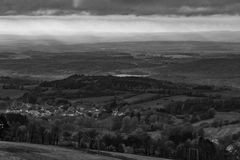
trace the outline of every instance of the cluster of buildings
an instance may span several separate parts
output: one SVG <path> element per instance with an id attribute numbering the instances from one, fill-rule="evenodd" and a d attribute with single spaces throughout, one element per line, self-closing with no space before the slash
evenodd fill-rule
<path id="1" fill-rule="evenodd" d="M 44 105 L 33 104 L 25 103 L 14 103 L 16 104 L 12 104 L 6 111 L 6 113 L 17 113 L 25 115 L 30 115 L 34 117 L 47 117 L 55 115 L 67 117 L 82 116 L 89 116 L 97 118 L 106 110 L 102 109 L 98 109 L 94 107 L 89 107 L 89 108 L 78 106 L 66 106 L 62 105 L 58 106 Z"/>

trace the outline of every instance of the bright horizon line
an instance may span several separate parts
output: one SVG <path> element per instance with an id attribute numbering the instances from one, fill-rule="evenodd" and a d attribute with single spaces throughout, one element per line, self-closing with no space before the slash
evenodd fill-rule
<path id="1" fill-rule="evenodd" d="M 97 37 L 99 41 L 104 40 L 106 37 L 110 39 L 123 38 L 127 38 L 131 37 L 130 39 L 134 40 L 135 36 L 139 39 L 143 35 L 147 35 L 150 40 L 156 40 L 156 37 L 161 39 L 158 35 L 162 34 L 172 36 L 172 34 L 176 34 L 176 39 L 180 38 L 181 34 L 190 34 L 202 36 L 207 38 L 214 39 L 214 37 L 210 37 L 205 33 L 217 34 L 213 36 L 220 36 L 224 33 L 229 33 L 227 40 L 231 40 L 231 35 L 234 42 L 238 35 L 231 34 L 234 32 L 240 32 L 240 16 L 231 16 L 227 15 L 209 16 L 175 17 L 163 16 L 146 16 L 124 15 L 118 15 L 96 16 L 92 15 L 50 16 L 19 16 L 0 16 L 0 35 L 19 36 L 43 36 L 55 38 L 62 38 L 70 36 L 78 37 L 78 40 L 83 41 L 87 37 Z"/>

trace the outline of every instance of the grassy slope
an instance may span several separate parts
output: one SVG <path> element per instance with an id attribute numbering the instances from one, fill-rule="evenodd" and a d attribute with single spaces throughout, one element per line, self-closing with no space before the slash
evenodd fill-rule
<path id="1" fill-rule="evenodd" d="M 169 160 L 171 159 L 159 158 L 152 157 L 140 156 L 132 154 L 119 153 L 113 152 L 107 152 L 103 151 L 103 153 L 110 154 L 117 157 L 126 157 L 130 159 L 128 160 L 132 159 L 131 160 L 137 159 L 135 160 Z"/>
<path id="2" fill-rule="evenodd" d="M 223 122 L 228 121 L 230 123 L 236 121 L 240 119 L 240 113 L 234 112 L 217 112 L 214 118 L 206 120 L 201 121 L 193 124 L 193 126 L 199 126 L 204 123 L 208 123 L 211 124 L 215 121 L 221 121 Z"/>
<path id="3" fill-rule="evenodd" d="M 85 152 L 74 150 L 67 149 L 53 146 L 41 145 L 32 144 L 20 143 L 4 142 L 0 142 L 0 159 L 3 160 L 119 160 L 123 159 L 140 160 L 162 160 L 164 159 L 157 158 L 153 158 L 141 156 L 126 154 L 120 154 L 116 153 L 116 155 L 113 153 L 108 153 L 114 156 L 105 156 L 94 154 L 90 154 Z M 112 158 L 116 156 L 121 158 Z"/>
<path id="4" fill-rule="evenodd" d="M 207 137 L 216 138 L 222 138 L 227 136 L 231 136 L 235 134 L 240 133 L 240 124 L 230 124 L 226 125 L 226 124 L 220 127 L 210 127 L 204 128 L 205 133 Z M 238 121 L 240 117 L 240 113 L 234 112 L 217 112 L 214 118 L 207 120 L 202 121 L 192 124 L 196 127 L 199 126 L 202 124 L 207 123 L 211 126 L 212 123 L 214 123 L 214 121 L 220 121 L 223 123 L 227 121 L 229 123 Z"/>
<path id="5" fill-rule="evenodd" d="M 239 124 L 235 124 L 237 125 L 229 125 L 221 127 L 215 128 L 211 127 L 209 128 L 205 128 L 204 131 L 206 135 L 207 136 L 213 138 L 218 138 L 216 139 L 222 138 L 228 136 L 229 136 L 240 133 L 240 128 Z"/>

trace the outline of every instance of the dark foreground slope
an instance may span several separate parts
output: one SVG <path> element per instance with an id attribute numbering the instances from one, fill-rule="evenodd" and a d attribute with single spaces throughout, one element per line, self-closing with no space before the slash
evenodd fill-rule
<path id="1" fill-rule="evenodd" d="M 74 150 L 67 149 L 53 146 L 39 145 L 32 144 L 18 143 L 4 142 L 0 142 L 0 159 L 3 160 L 122 160 L 120 159 L 129 160 L 159 160 L 163 160 L 165 159 L 147 157 L 134 155 L 122 154 L 120 155 L 116 153 L 117 154 L 109 153 L 105 153 L 106 156 L 95 154 L 90 154 L 85 152 Z"/>

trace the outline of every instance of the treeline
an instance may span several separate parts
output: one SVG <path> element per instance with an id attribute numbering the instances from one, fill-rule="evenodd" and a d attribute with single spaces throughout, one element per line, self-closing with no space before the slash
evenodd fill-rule
<path id="1" fill-rule="evenodd" d="M 41 83 L 38 88 L 51 88 L 59 90 L 74 89 L 78 89 L 86 93 L 90 91 L 97 93 L 103 91 L 109 91 L 112 93 L 117 92 L 124 92 L 128 91 L 135 92 L 144 92 L 164 94 L 171 95 L 196 95 L 203 96 L 202 91 L 212 91 L 216 88 L 212 86 L 189 85 L 181 83 L 174 83 L 167 81 L 153 79 L 149 78 L 141 77 L 126 77 L 104 76 L 90 76 L 78 75 L 74 75 L 62 80 L 46 82 Z"/>
<path id="2" fill-rule="evenodd" d="M 49 81 L 43 82 L 38 86 L 20 98 L 23 102 L 32 103 L 45 103 L 51 102 L 52 106 L 56 98 L 73 99 L 81 98 L 96 97 L 116 95 L 120 95 L 131 92 L 132 93 L 154 93 L 167 96 L 184 95 L 196 97 L 205 97 L 204 91 L 214 91 L 216 87 L 210 86 L 188 85 L 180 83 L 174 83 L 167 81 L 157 80 L 149 78 L 139 77 L 125 77 L 103 76 L 90 76 L 78 75 L 74 75 L 65 79 L 47 82 Z"/>
<path id="3" fill-rule="evenodd" d="M 171 89 L 182 88 L 186 88 L 186 85 L 180 85 L 179 83 L 177 87 L 176 84 L 166 81 L 155 80 L 153 79 L 141 77 L 124 77 L 104 76 L 90 76 L 78 75 L 74 75 L 62 80 L 53 81 L 49 82 L 44 82 L 40 84 L 40 87 L 53 87 L 61 89 L 71 89 L 92 88 L 101 88 L 105 89 L 124 90 L 145 89 L 152 89 L 167 88 Z"/>
<path id="4" fill-rule="evenodd" d="M 240 104 L 240 100 L 239 98 L 235 98 L 223 99 L 225 98 L 220 99 L 216 99 L 211 97 L 209 97 L 205 98 L 189 99 L 185 101 L 181 101 L 173 102 L 167 105 L 166 108 L 167 112 L 171 114 L 190 114 L 207 112 L 209 110 L 213 108 L 214 109 L 221 112 L 238 111 L 239 109 Z"/>
<path id="5" fill-rule="evenodd" d="M 4 77 L 0 77 L 0 83 L 4 84 L 8 84 L 9 86 L 9 84 L 21 86 L 28 85 L 34 85 L 40 83 L 37 81 L 25 78 L 20 78 Z"/>
<path id="6" fill-rule="evenodd" d="M 0 82 L 2 90 L 3 89 L 11 89 L 24 90 L 25 88 L 25 86 L 36 85 L 40 83 L 40 82 L 34 80 L 21 78 L 4 77 L 0 77 Z"/>
<path id="7" fill-rule="evenodd" d="M 102 150 L 118 152 L 139 154 L 144 155 L 170 158 L 186 160 L 192 160 L 196 159 L 203 160 L 224 160 L 228 158 L 236 158 L 228 152 L 226 152 L 226 146 L 219 144 L 219 146 L 204 138 L 204 134 L 203 130 L 197 130 L 192 127 L 191 124 L 187 124 L 179 126 L 167 126 L 160 132 L 156 132 L 155 135 L 151 135 L 145 128 L 145 127 L 139 124 L 137 119 L 133 117 L 110 117 L 112 118 L 96 121 L 95 119 L 88 117 L 57 117 L 45 119 L 27 117 L 19 114 L 2 114 L 0 117 L 1 127 L 0 131 L 2 140 L 21 142 L 37 143 L 42 144 L 55 145 L 59 145 L 67 147 L 72 147 L 80 149 L 87 149 Z M 236 149 L 240 149 L 237 146 Z"/>

